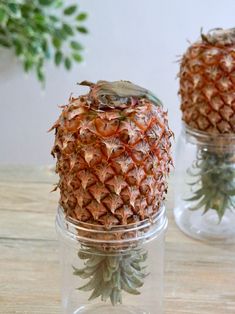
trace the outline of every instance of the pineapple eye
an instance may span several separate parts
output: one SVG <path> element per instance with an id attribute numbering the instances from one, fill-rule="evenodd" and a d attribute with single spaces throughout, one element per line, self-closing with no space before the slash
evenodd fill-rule
<path id="1" fill-rule="evenodd" d="M 79 136 L 79 140 L 84 144 L 90 144 L 94 142 L 95 142 L 96 138 L 96 137 L 91 131 L 87 130 L 88 129 L 82 130 L 80 128 Z"/>
<path id="2" fill-rule="evenodd" d="M 119 125 L 119 123 L 120 123 L 118 119 L 113 120 L 109 121 L 106 119 L 96 118 L 95 120 L 95 124 L 97 132 L 101 134 L 102 136 L 107 137 L 108 137 L 117 133 Z"/>

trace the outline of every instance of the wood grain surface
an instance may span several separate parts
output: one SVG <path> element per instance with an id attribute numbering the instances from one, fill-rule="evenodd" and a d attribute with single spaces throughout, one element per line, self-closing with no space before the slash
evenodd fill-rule
<path id="1" fill-rule="evenodd" d="M 50 167 L 0 167 L 0 314 L 60 314 L 60 293 L 58 253 L 54 222 L 58 198 L 58 193 L 49 193 L 57 180 Z M 189 238 L 179 231 L 174 222 L 172 212 L 172 192 L 168 196 L 167 209 L 168 207 L 169 225 L 166 241 L 165 292 L 165 314 L 235 314 L 235 246 L 218 246 L 202 243 Z"/>

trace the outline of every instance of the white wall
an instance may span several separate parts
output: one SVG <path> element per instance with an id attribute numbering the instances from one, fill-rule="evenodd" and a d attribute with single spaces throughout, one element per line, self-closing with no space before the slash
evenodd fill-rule
<path id="1" fill-rule="evenodd" d="M 83 39 L 83 41 L 87 49 L 85 54 L 86 64 L 75 69 L 71 72 L 55 69 L 49 64 L 47 71 L 47 87 L 43 92 L 33 76 L 27 77 L 21 73 L 21 69 L 16 67 L 12 73 L 5 71 L 0 74 L 0 163 L 31 164 L 40 164 L 51 163 L 50 149 L 53 141 L 53 134 L 48 134 L 47 130 L 54 121 L 59 113 L 57 105 L 65 102 L 71 93 L 86 92 L 74 84 L 84 79 L 95 81 L 100 79 L 113 80 L 126 79 L 149 88 L 161 98 L 169 112 L 170 124 L 177 137 L 180 129 L 180 123 L 179 100 L 177 95 L 178 83 L 176 76 L 178 71 L 177 56 L 183 53 L 188 45 L 187 39 L 193 41 L 198 38 L 201 26 L 206 30 L 216 27 L 233 27 L 235 22 L 235 0 L 218 1 L 214 0 L 115 0 L 83 0 L 79 2 L 81 8 L 89 12 L 89 20 L 87 24 L 91 34 Z"/>

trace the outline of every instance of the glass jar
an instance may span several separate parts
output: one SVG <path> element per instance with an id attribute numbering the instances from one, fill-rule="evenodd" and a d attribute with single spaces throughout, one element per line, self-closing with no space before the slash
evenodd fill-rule
<path id="1" fill-rule="evenodd" d="M 152 220 L 146 220 L 138 223 L 122 226 L 116 226 L 109 228 L 75 221 L 70 218 L 64 216 L 63 210 L 59 206 L 56 222 L 56 227 L 60 244 L 62 276 L 62 303 L 63 313 L 68 314 L 92 313 L 99 314 L 108 314 L 112 313 L 121 314 L 163 314 L 163 288 L 164 256 L 164 237 L 167 224 L 167 220 L 164 207 L 154 216 Z"/>
<path id="2" fill-rule="evenodd" d="M 175 220 L 180 229 L 188 235 L 194 238 L 202 240 L 224 242 L 234 242 L 235 236 L 235 135 L 231 134 L 225 134 L 213 135 L 193 129 L 183 124 L 182 132 L 177 144 L 175 166 L 175 201 L 174 212 Z"/>

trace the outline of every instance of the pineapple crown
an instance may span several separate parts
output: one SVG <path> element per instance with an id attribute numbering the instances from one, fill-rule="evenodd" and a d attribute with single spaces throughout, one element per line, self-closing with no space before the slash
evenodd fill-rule
<path id="1" fill-rule="evenodd" d="M 226 29 L 220 28 L 215 28 L 211 30 L 206 34 L 204 34 L 201 29 L 201 40 L 206 43 L 212 45 L 217 45 L 226 46 L 235 44 L 235 28 Z"/>
<path id="2" fill-rule="evenodd" d="M 129 81 L 116 81 L 112 82 L 100 80 L 95 84 L 91 82 L 85 81 L 79 83 L 79 85 L 88 86 L 92 89 L 89 94 L 93 101 L 105 104 L 109 107 L 118 107 L 122 103 L 128 101 L 130 97 L 139 98 L 145 98 L 152 102 L 155 106 L 162 106 L 161 101 L 150 91 L 144 88 L 134 84 Z"/>

